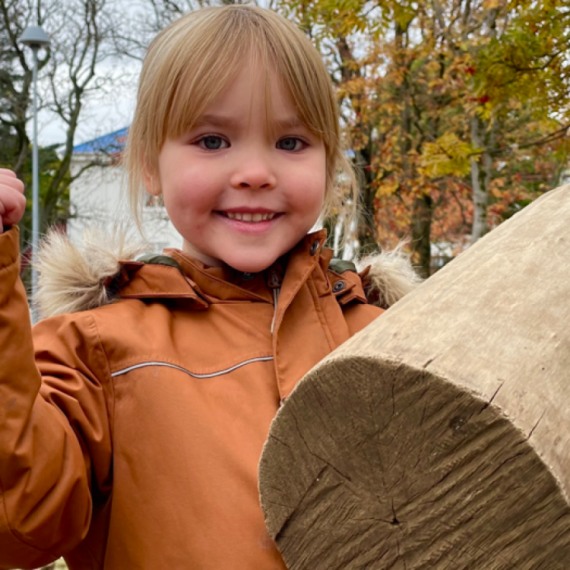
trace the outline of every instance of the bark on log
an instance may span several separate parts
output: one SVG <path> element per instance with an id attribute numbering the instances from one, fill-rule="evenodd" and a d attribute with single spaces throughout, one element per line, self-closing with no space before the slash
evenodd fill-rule
<path id="1" fill-rule="evenodd" d="M 260 463 L 260 494 L 268 528 L 290 570 L 434 570 L 568 570 L 570 566 L 570 270 L 570 185 L 550 192 L 486 236 L 322 362 L 301 381 L 275 417 Z"/>

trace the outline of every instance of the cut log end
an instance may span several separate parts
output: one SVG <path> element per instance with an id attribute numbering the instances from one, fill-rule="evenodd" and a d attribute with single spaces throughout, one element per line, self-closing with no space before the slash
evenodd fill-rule
<path id="1" fill-rule="evenodd" d="M 522 434 L 495 406 L 428 371 L 356 356 L 326 363 L 299 385 L 281 409 L 272 426 L 260 463 L 260 494 L 268 528 L 290 570 L 364 570 L 476 569 L 567 570 L 570 558 L 570 508 L 559 484 L 534 450 L 529 434 Z"/>

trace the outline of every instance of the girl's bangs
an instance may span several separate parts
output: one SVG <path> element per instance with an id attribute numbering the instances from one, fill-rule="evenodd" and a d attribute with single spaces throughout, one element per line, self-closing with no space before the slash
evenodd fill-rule
<path id="1" fill-rule="evenodd" d="M 196 121 L 222 92 L 233 82 L 243 65 L 243 47 L 230 41 L 215 50 L 215 58 L 213 54 L 214 50 L 205 50 L 204 57 L 197 63 L 195 55 L 181 66 L 170 98 L 170 103 L 166 109 L 163 123 L 164 127 L 162 144 L 166 138 L 178 138 L 193 127 Z"/>
<path id="2" fill-rule="evenodd" d="M 274 69 L 279 80 L 293 100 L 300 120 L 316 135 L 323 139 L 327 150 L 335 145 L 329 134 L 336 131 L 336 115 L 330 110 L 331 105 L 327 73 L 315 73 L 315 64 L 323 66 L 320 61 L 313 61 L 315 54 L 310 53 L 314 49 L 308 40 L 306 46 L 297 29 L 284 29 L 283 21 L 273 22 L 272 14 L 261 16 L 252 10 L 245 13 L 236 10 L 233 14 L 229 13 L 221 21 L 213 20 L 209 24 L 193 31 L 186 46 L 176 54 L 176 69 L 172 69 L 171 92 L 162 120 L 163 128 L 160 147 L 166 138 L 178 138 L 188 131 L 200 116 L 232 82 L 243 68 L 249 66 L 265 75 L 266 95 L 264 113 L 267 124 L 271 126 L 272 103 L 270 95 L 270 71 Z"/>

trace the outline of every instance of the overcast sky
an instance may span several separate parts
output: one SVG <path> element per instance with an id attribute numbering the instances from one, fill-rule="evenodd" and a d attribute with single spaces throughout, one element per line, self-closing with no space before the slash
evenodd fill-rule
<path id="1" fill-rule="evenodd" d="M 88 100 L 81 112 L 79 125 L 75 139 L 75 145 L 86 141 L 130 125 L 135 108 L 137 80 L 140 69 L 140 64 L 133 62 L 123 62 L 119 65 L 109 62 L 108 66 L 115 66 L 112 71 L 114 78 L 113 84 L 99 95 Z M 39 112 L 38 119 L 39 141 L 41 146 L 65 142 L 65 125 L 56 114 L 45 109 Z M 28 127 L 31 135 L 32 124 L 30 120 Z"/>

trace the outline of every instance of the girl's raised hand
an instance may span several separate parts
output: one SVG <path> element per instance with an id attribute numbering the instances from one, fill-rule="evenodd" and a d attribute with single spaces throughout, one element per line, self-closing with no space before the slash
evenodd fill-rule
<path id="1" fill-rule="evenodd" d="M 24 195 L 24 185 L 22 181 L 18 179 L 13 171 L 6 169 L 0 168 L 0 235 L 3 231 L 3 226 L 11 225 L 20 221 L 24 213 L 26 205 L 26 199 Z"/>

